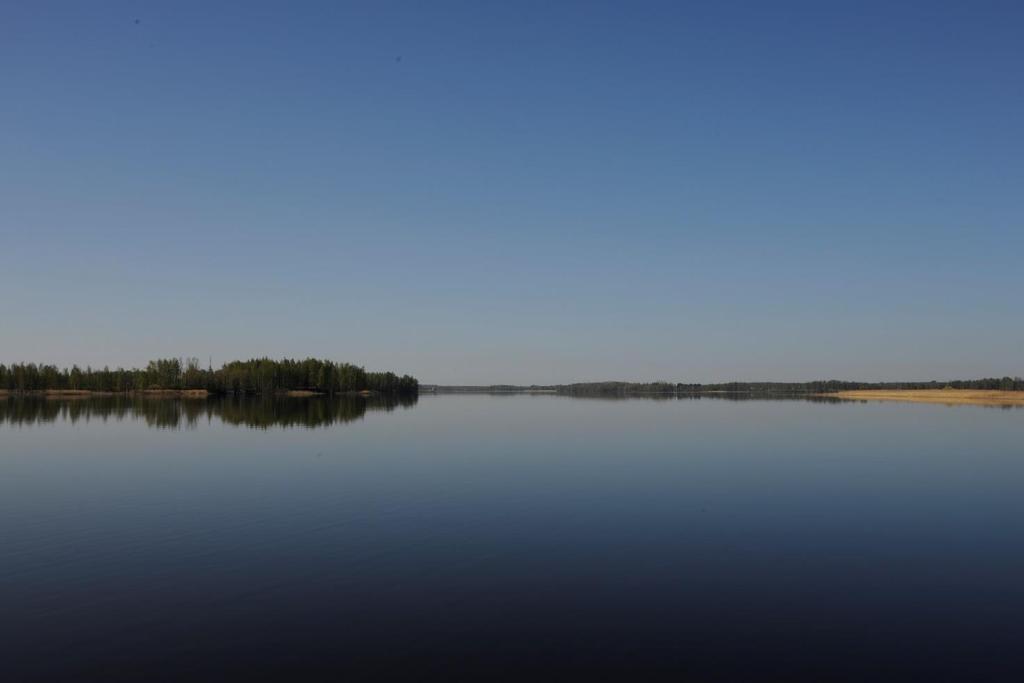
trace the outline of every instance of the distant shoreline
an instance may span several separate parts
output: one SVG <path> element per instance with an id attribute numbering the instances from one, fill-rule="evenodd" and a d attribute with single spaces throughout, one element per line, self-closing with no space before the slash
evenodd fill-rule
<path id="1" fill-rule="evenodd" d="M 424 385 L 420 390 L 425 393 L 444 394 L 549 394 L 576 397 L 693 397 L 802 398 L 810 400 L 896 401 L 954 405 L 1024 406 L 1024 390 L 1010 389 L 934 387 L 936 388 L 907 388 L 881 387 L 860 389 L 824 390 L 805 384 L 737 384 L 735 390 L 727 385 L 675 388 L 670 384 L 591 383 L 585 384 L 517 387 L 512 385 L 464 386 Z M 1021 384 L 1019 379 L 1012 382 L 1017 385 Z"/>
<path id="2" fill-rule="evenodd" d="M 828 392 L 804 392 L 782 393 L 776 395 L 792 398 L 804 397 L 858 401 L 888 401 L 956 405 L 1024 406 L 1024 391 L 943 388 L 939 389 L 865 389 Z M 60 399 L 103 397 L 129 397 L 203 399 L 224 395 L 203 389 L 148 389 L 116 392 L 104 391 L 60 389 L 18 391 L 0 389 L 0 398 L 36 397 Z M 433 394 L 539 394 L 584 397 L 601 397 L 613 394 L 576 394 L 559 391 L 555 388 L 481 387 L 448 387 L 426 386 L 422 393 Z M 731 391 L 705 390 L 694 392 L 624 392 L 618 396 L 699 396 L 732 395 Z M 278 390 L 267 394 L 278 397 L 321 397 L 329 394 L 313 390 Z M 380 395 L 380 391 L 362 390 L 358 391 L 335 392 L 332 396 L 357 396 L 368 397 Z M 771 393 L 749 393 L 741 392 L 737 395 L 761 396 L 770 397 Z"/>
<path id="3" fill-rule="evenodd" d="M 963 389 L 929 389 L 925 390 L 852 390 L 817 394 L 821 396 L 851 400 L 874 401 L 893 401 L 955 405 L 1024 405 L 1024 391 L 979 390 Z"/>

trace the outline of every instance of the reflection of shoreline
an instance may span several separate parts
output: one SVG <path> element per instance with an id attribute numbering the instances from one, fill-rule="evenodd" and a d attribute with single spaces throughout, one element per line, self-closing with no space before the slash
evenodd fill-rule
<path id="1" fill-rule="evenodd" d="M 844 402 L 839 398 L 812 394 L 731 392 L 714 391 L 689 393 L 685 392 L 672 393 L 642 392 L 594 394 L 558 394 L 559 397 L 571 399 L 588 400 L 626 401 L 631 400 L 670 401 L 674 400 L 683 401 L 727 401 L 738 402 L 761 401 L 789 401 L 838 404 Z"/>
<path id="2" fill-rule="evenodd" d="M 205 389 L 150 389 L 127 391 L 104 391 L 65 389 L 30 390 L 16 392 L 0 388 L 0 398 L 26 398 L 41 397 L 62 399 L 118 397 L 127 398 L 202 398 L 228 396 L 234 396 L 238 394 L 214 394 Z M 279 390 L 269 396 L 308 397 L 329 395 L 324 392 L 309 390 Z M 393 395 L 367 390 L 336 392 L 332 396 L 389 396 Z M 259 394 L 245 394 L 245 396 L 262 396 Z M 404 391 L 394 395 L 405 395 Z"/>
<path id="3" fill-rule="evenodd" d="M 201 420 L 218 419 L 225 424 L 265 429 L 272 427 L 318 427 L 361 420 L 369 410 L 387 412 L 399 407 L 408 408 L 418 403 L 415 395 L 389 396 L 346 395 L 334 397 L 216 397 L 201 401 L 191 400 L 186 397 L 150 397 L 134 395 L 76 397 L 35 396 L 0 399 L 0 424 L 27 425 L 55 422 L 61 420 L 72 422 L 91 419 L 142 420 L 150 427 L 174 429 L 194 427 Z"/>
<path id="4" fill-rule="evenodd" d="M 420 392 L 420 396 L 478 396 L 501 397 L 528 396 L 546 396 L 572 400 L 598 400 L 615 401 L 638 400 L 665 401 L 677 400 L 684 401 L 690 400 L 765 401 L 802 401 L 820 403 L 842 403 L 841 399 L 821 394 L 782 392 L 777 393 L 767 392 L 738 392 L 716 391 L 690 392 L 615 392 L 565 393 L 547 390 L 533 390 L 523 391 L 507 390 L 489 391 L 485 390 L 463 391 L 433 391 L 429 390 Z"/>

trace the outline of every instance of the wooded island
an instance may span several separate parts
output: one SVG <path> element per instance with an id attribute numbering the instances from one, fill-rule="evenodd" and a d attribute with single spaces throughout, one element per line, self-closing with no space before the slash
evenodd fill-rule
<path id="1" fill-rule="evenodd" d="M 150 361 L 144 369 L 82 369 L 77 366 L 61 369 L 54 365 L 28 363 L 0 365 L 0 392 L 16 394 L 37 393 L 108 393 L 161 392 L 199 395 L 206 394 L 235 394 L 312 393 L 330 395 L 364 392 L 387 394 L 416 394 L 420 385 L 414 377 L 407 375 L 399 376 L 392 372 L 368 372 L 360 366 L 312 358 L 301 360 L 264 358 L 230 362 L 215 370 L 212 365 L 204 370 L 196 358 L 182 360 L 173 358 Z"/>

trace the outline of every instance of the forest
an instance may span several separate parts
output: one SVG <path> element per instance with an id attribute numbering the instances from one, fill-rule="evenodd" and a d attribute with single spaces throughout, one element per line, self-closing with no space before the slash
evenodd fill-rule
<path id="1" fill-rule="evenodd" d="M 8 365 L 0 364 L 0 390 L 15 393 L 46 391 L 87 391 L 108 393 L 125 393 L 162 390 L 204 390 L 210 393 L 227 395 L 264 394 L 292 391 L 306 391 L 331 395 L 367 391 L 385 394 L 418 394 L 419 383 L 414 377 L 387 372 L 368 372 L 360 366 L 312 358 L 301 360 L 263 358 L 228 362 L 217 370 L 210 366 L 204 369 L 196 358 L 184 359 L 171 358 L 150 361 L 144 369 L 99 369 L 74 367 L 61 369 L 54 365 L 26 363 Z"/>

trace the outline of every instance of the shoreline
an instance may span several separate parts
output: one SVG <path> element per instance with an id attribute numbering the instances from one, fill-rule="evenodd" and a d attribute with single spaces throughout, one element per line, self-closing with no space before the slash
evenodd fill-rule
<path id="1" fill-rule="evenodd" d="M 981 390 L 963 389 L 931 389 L 911 390 L 852 390 L 818 394 L 819 396 L 862 401 L 889 401 L 954 405 L 1020 406 L 1024 406 L 1024 391 Z"/>
<path id="2" fill-rule="evenodd" d="M 865 389 L 803 394 L 808 396 L 855 401 L 887 401 L 952 405 L 1024 406 L 1024 391 L 957 389 Z M 35 390 L 20 392 L 0 389 L 0 398 L 37 397 L 59 399 L 106 397 L 131 397 L 205 399 L 212 397 L 234 395 L 216 393 L 203 389 L 151 389 L 115 392 L 84 390 Z M 563 395 L 554 390 L 496 391 L 440 391 L 428 389 L 418 393 L 439 394 L 477 394 L 490 393 Z M 326 397 L 327 393 L 311 390 L 289 390 L 273 392 L 271 396 L 301 398 Z M 383 394 L 368 390 L 337 393 L 333 396 L 355 396 L 370 397 Z M 700 394 L 725 394 L 730 392 L 708 391 Z M 634 393 L 628 395 L 655 395 L 652 393 Z M 244 394 L 248 396 L 260 396 L 263 394 Z"/>

